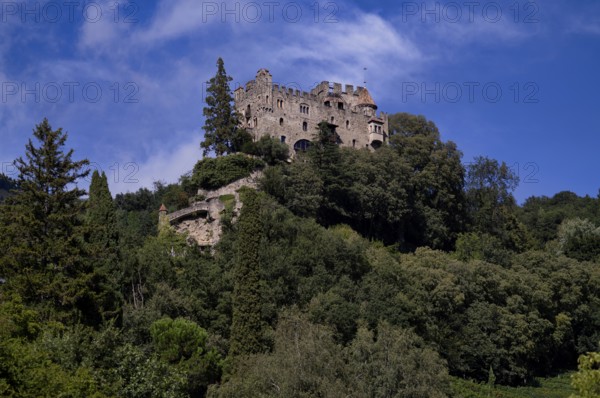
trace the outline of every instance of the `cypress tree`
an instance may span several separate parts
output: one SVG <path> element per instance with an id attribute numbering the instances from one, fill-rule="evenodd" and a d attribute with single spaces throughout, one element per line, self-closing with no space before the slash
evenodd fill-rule
<path id="1" fill-rule="evenodd" d="M 263 340 L 264 324 L 261 318 L 261 312 L 262 306 L 260 292 L 260 272 L 259 247 L 263 232 L 260 214 L 260 201 L 258 193 L 252 190 L 248 190 L 243 193 L 243 205 L 238 223 L 238 248 L 237 259 L 234 270 L 234 287 L 232 300 L 233 308 L 233 314 L 231 334 L 230 356 L 234 356 L 261 352 L 264 348 Z"/>
<path id="2" fill-rule="evenodd" d="M 120 314 L 122 296 L 119 291 L 123 277 L 119 265 L 118 238 L 116 210 L 108 185 L 107 178 L 104 172 L 93 171 L 87 204 L 86 221 L 86 255 L 93 273 L 89 287 L 94 293 L 93 305 L 95 309 L 88 314 L 94 318 L 91 323 L 98 324 L 101 319 L 114 318 Z"/>
<path id="3" fill-rule="evenodd" d="M 309 158 L 311 162 L 314 166 L 323 182 L 323 189 L 322 202 L 317 213 L 317 220 L 324 225 L 330 225 L 345 222 L 348 215 L 345 209 L 348 207 L 344 202 L 349 196 L 347 190 L 348 182 L 344 181 L 345 175 L 345 171 L 342 167 L 340 149 L 338 143 L 339 137 L 337 134 L 325 120 L 319 123 L 308 152 Z"/>
<path id="4" fill-rule="evenodd" d="M 73 150 L 64 151 L 67 134 L 60 129 L 53 131 L 48 121 L 44 119 L 32 133 L 39 146 L 30 139 L 26 147 L 26 157 L 16 159 L 14 164 L 19 173 L 17 181 L 18 189 L 7 200 L 0 213 L 1 236 L 0 247 L 0 275 L 7 280 L 4 288 L 18 293 L 28 302 L 39 304 L 50 309 L 72 310 L 77 307 L 85 290 L 82 286 L 86 271 L 82 260 L 81 215 L 84 202 L 80 199 L 86 192 L 76 186 L 78 180 L 90 172 L 83 168 L 90 163 L 86 160 L 72 161 Z"/>

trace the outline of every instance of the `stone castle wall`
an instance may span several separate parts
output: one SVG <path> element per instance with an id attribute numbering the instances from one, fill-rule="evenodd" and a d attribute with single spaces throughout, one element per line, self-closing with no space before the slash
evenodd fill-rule
<path id="1" fill-rule="evenodd" d="M 324 120 L 334 127 L 340 139 L 340 145 L 357 148 L 376 148 L 388 139 L 388 118 L 386 113 L 377 113 L 377 107 L 366 88 L 349 85 L 343 86 L 339 83 L 322 82 L 309 92 L 301 91 L 273 84 L 271 74 L 265 69 L 259 69 L 255 79 L 235 90 L 234 95 L 236 109 L 241 115 L 242 124 L 257 139 L 266 134 L 285 142 L 293 149 L 301 150 L 306 143 L 312 140 L 318 124 Z"/>

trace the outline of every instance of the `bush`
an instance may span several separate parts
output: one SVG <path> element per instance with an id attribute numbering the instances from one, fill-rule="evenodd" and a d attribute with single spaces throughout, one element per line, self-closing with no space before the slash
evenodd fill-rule
<path id="1" fill-rule="evenodd" d="M 264 134 L 264 136 L 247 148 L 251 154 L 258 156 L 271 166 L 281 162 L 285 162 L 289 157 L 289 150 L 288 146 L 277 139 Z"/>
<path id="2" fill-rule="evenodd" d="M 192 178 L 192 184 L 196 187 L 212 190 L 219 188 L 239 179 L 247 177 L 255 170 L 264 167 L 264 162 L 259 159 L 253 158 L 243 154 L 235 154 L 231 155 L 214 158 L 206 158 L 198 162 L 194 168 Z"/>

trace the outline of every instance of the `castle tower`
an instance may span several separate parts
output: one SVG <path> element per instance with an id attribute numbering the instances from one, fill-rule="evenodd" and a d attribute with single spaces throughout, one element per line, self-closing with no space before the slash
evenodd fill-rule
<path id="1" fill-rule="evenodd" d="M 169 227 L 170 226 L 170 222 L 167 213 L 167 209 L 164 204 L 161 204 L 161 206 L 159 210 L 159 214 L 158 227 L 159 232 Z"/>

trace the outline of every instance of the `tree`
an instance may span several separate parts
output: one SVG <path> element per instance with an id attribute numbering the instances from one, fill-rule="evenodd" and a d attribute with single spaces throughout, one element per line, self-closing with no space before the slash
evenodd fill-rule
<path id="1" fill-rule="evenodd" d="M 231 378 L 220 386 L 211 386 L 208 396 L 221 398 L 246 397 L 284 397 L 295 398 L 314 397 L 339 398 L 348 397 L 349 390 L 346 385 L 346 375 L 342 347 L 336 344 L 328 327 L 311 323 L 296 310 L 282 313 L 274 337 L 274 349 L 272 354 L 262 353 L 239 358 L 234 365 L 234 372 Z"/>
<path id="2" fill-rule="evenodd" d="M 404 113 L 390 115 L 390 146 L 394 148 L 409 168 L 409 180 L 405 183 L 408 205 L 412 210 L 405 221 L 404 244 L 407 248 L 425 245 L 446 250 L 451 249 L 458 234 L 463 231 L 465 218 L 464 176 L 465 170 L 461 163 L 462 154 L 454 142 L 442 142 L 437 126 L 423 116 Z"/>
<path id="3" fill-rule="evenodd" d="M 86 257 L 90 263 L 93 274 L 91 289 L 96 293 L 95 303 L 98 315 L 105 319 L 112 318 L 119 315 L 123 296 L 119 292 L 123 276 L 119 266 L 118 233 L 117 228 L 116 209 L 109 189 L 106 175 L 94 170 L 90 187 L 89 198 L 87 202 L 85 241 L 86 241 Z M 100 319 L 96 319 L 94 323 L 99 323 Z"/>
<path id="4" fill-rule="evenodd" d="M 558 241 L 558 249 L 559 253 L 564 254 L 569 257 L 582 261 L 592 261 L 600 256 L 600 228 L 597 228 L 592 222 L 587 219 L 573 218 L 575 219 L 565 219 L 559 226 L 557 235 Z"/>
<path id="5" fill-rule="evenodd" d="M 243 206 L 239 221 L 238 249 L 237 260 L 234 270 L 234 287 L 232 300 L 233 312 L 231 330 L 231 340 L 230 355 L 234 356 L 242 354 L 248 354 L 262 352 L 264 345 L 262 341 L 263 337 L 264 323 L 261 318 L 261 312 L 262 306 L 260 294 L 260 262 L 259 250 L 263 232 L 260 214 L 260 198 L 257 192 L 252 190 L 248 190 L 243 193 Z"/>
<path id="6" fill-rule="evenodd" d="M 467 167 L 467 175 L 465 184 L 468 208 L 473 230 L 479 233 L 488 233 L 499 238 L 507 249 L 520 250 L 524 249 L 527 239 L 525 228 L 516 218 L 516 202 L 512 194 L 518 185 L 519 178 L 504 162 L 500 163 L 496 160 L 480 156 L 475 158 L 474 162 Z"/>
<path id="7" fill-rule="evenodd" d="M 385 322 L 381 322 L 378 326 L 376 339 L 373 332 L 364 327 L 359 328 L 356 338 L 347 349 L 349 358 L 349 380 L 353 383 L 352 390 L 357 396 L 370 397 L 395 397 L 399 398 L 420 397 L 445 398 L 449 389 L 448 371 L 444 362 L 434 350 L 425 346 L 424 341 L 411 331 L 394 327 Z"/>
<path id="8" fill-rule="evenodd" d="M 10 195 L 10 191 L 16 188 L 16 181 L 9 177 L 4 174 L 0 173 L 0 204 L 4 199 L 4 198 Z"/>
<path id="9" fill-rule="evenodd" d="M 578 361 L 579 365 L 578 368 L 578 372 L 572 375 L 572 386 L 577 389 L 578 395 L 571 395 L 571 398 L 592 398 L 600 396 L 600 353 L 596 352 L 591 352 L 586 355 L 581 355 Z"/>
<path id="10" fill-rule="evenodd" d="M 204 396 L 208 385 L 217 381 L 220 377 L 221 372 L 220 363 L 221 359 L 215 348 L 209 349 L 207 345 L 208 333 L 194 322 L 181 318 L 174 319 L 164 318 L 154 322 L 150 328 L 154 349 L 162 360 L 175 366 L 186 375 L 188 380 L 186 388 L 191 396 Z"/>
<path id="11" fill-rule="evenodd" d="M 205 117 L 205 124 L 203 128 L 205 131 L 204 140 L 201 144 L 204 156 L 213 149 L 217 156 L 238 151 L 243 147 L 246 141 L 248 141 L 249 135 L 245 130 L 239 128 L 239 118 L 238 114 L 232 106 L 233 99 L 230 91 L 229 82 L 233 79 L 226 74 L 222 58 L 217 59 L 217 72 L 215 76 L 210 79 L 207 91 L 206 102 L 207 106 L 202 110 Z"/>
<path id="12" fill-rule="evenodd" d="M 86 265 L 82 260 L 81 225 L 80 215 L 84 202 L 80 199 L 86 191 L 77 187 L 78 180 L 90 172 L 83 168 L 90 163 L 86 160 L 72 161 L 73 150 L 63 151 L 67 136 L 60 128 L 54 132 L 46 118 L 33 131 L 34 138 L 40 143 L 37 147 L 30 138 L 26 148 L 26 158 L 19 157 L 14 163 L 19 173 L 17 181 L 19 188 L 0 212 L 2 229 L 0 272 L 7 280 L 7 288 L 16 290 L 28 302 L 42 303 L 59 308 L 84 310 L 85 283 Z"/>
<path id="13" fill-rule="evenodd" d="M 347 183 L 344 179 L 344 175 L 341 162 L 342 159 L 338 143 L 339 137 L 327 121 L 321 121 L 317 127 L 308 151 L 310 161 L 323 182 L 323 189 L 322 202 L 317 214 L 317 218 L 319 222 L 325 225 L 330 225 L 342 222 L 347 213 L 344 203 L 346 197 Z"/>

